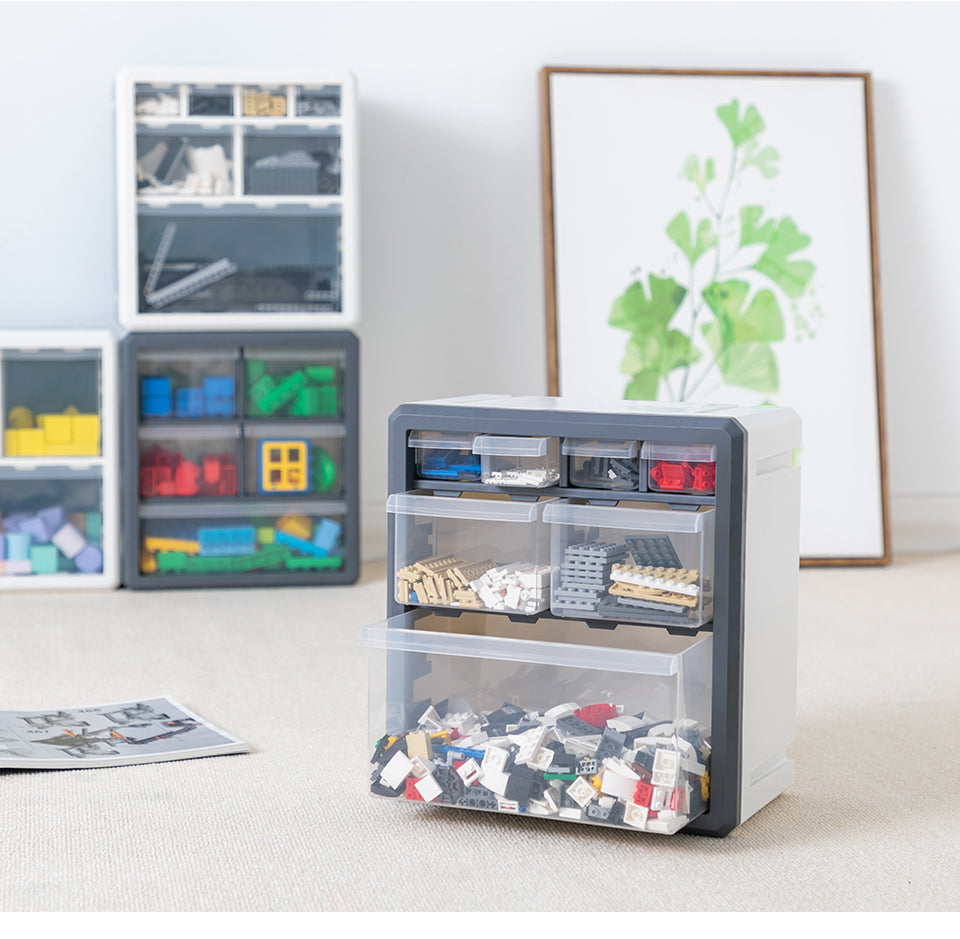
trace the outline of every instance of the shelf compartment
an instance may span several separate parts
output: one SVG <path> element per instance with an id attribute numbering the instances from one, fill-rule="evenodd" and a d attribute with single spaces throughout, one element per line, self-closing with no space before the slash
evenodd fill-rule
<path id="1" fill-rule="evenodd" d="M 281 85 L 244 85 L 241 90 L 241 112 L 244 117 L 286 117 L 288 113 L 288 95 L 287 86 Z"/>
<path id="2" fill-rule="evenodd" d="M 258 211 L 255 207 L 225 207 L 216 213 L 166 210 L 141 214 L 138 219 L 139 269 L 139 301 L 141 313 L 212 313 L 255 312 L 259 313 L 332 312 L 340 310 L 340 207 L 332 206 L 329 211 L 276 214 Z"/>
<path id="3" fill-rule="evenodd" d="M 244 351 L 245 387 L 244 416 L 252 419 L 300 418 L 309 420 L 328 419 L 339 419 L 343 413 L 344 356 L 339 349 L 319 350 L 309 353 L 293 348 L 246 347 Z"/>
<path id="4" fill-rule="evenodd" d="M 548 609 L 549 571 L 547 529 L 541 523 L 546 502 L 515 502 L 491 498 L 455 498 L 396 493 L 387 498 L 387 513 L 394 517 L 395 599 L 405 605 L 450 607 L 460 609 L 487 609 L 530 616 Z"/>
<path id="5" fill-rule="evenodd" d="M 40 351 L 22 352 L 4 349 L 0 354 L 0 398 L 2 414 L 3 441 L 2 456 L 14 458 L 45 458 L 96 457 L 101 455 L 101 401 L 100 394 L 101 366 L 99 354 L 67 351 Z"/>
<path id="6" fill-rule="evenodd" d="M 375 769 L 371 790 L 375 795 L 423 803 L 549 817 L 559 820 L 673 834 L 709 808 L 712 636 L 668 636 L 663 630 L 632 626 L 597 632 L 581 622 L 516 624 L 492 615 L 465 613 L 456 619 L 413 612 L 363 630 L 360 642 L 370 650 L 369 744 Z"/>
<path id="7" fill-rule="evenodd" d="M 414 449 L 417 476 L 422 479 L 467 482 L 479 482 L 481 478 L 480 459 L 473 453 L 473 444 L 477 435 L 472 433 L 447 433 L 431 431 L 411 431 L 408 437 L 408 446 Z"/>
<path id="8" fill-rule="evenodd" d="M 665 507 L 645 508 L 618 506 L 577 505 L 561 500 L 548 505 L 543 518 L 551 530 L 551 611 L 555 616 L 671 626 L 694 629 L 711 621 L 713 611 L 714 545 L 714 508 L 683 512 Z"/>
<path id="9" fill-rule="evenodd" d="M 536 437 L 479 435 L 474 442 L 474 452 L 481 456 L 481 479 L 484 484 L 498 486 L 541 488 L 556 485 L 560 479 L 559 456 L 559 439 L 552 437 Z"/>
<path id="10" fill-rule="evenodd" d="M 171 83 L 136 83 L 135 88 L 135 112 L 137 116 L 152 117 L 175 117 L 183 115 L 180 84 Z"/>
<path id="11" fill-rule="evenodd" d="M 139 404 L 140 419 L 145 421 L 178 419 L 189 421 L 207 419 L 219 420 L 236 418 L 237 414 L 237 366 L 239 354 L 235 348 L 185 349 L 160 352 L 142 351 L 137 359 Z"/>
<path id="12" fill-rule="evenodd" d="M 324 85 L 298 85 L 295 90 L 296 112 L 296 117 L 330 117 L 339 116 L 341 112 L 341 89 L 339 85 L 328 84 Z"/>
<path id="13" fill-rule="evenodd" d="M 650 491 L 677 493 L 696 495 L 714 495 L 716 490 L 716 446 L 712 444 L 688 444 L 666 443 L 646 441 L 640 452 L 646 468 L 647 485 Z"/>
<path id="14" fill-rule="evenodd" d="M 11 473 L 0 474 L 0 575 L 3 579 L 67 574 L 79 576 L 103 574 L 103 489 L 99 474 L 77 473 L 62 469 L 59 474 L 19 471 L 19 479 Z"/>
<path id="15" fill-rule="evenodd" d="M 329 497 L 339 496 L 343 489 L 343 455 L 345 431 L 342 426 L 311 425 L 281 422 L 276 424 L 259 424 L 246 426 L 244 436 L 246 491 L 249 495 L 294 496 L 311 495 Z"/>
<path id="16" fill-rule="evenodd" d="M 188 112 L 190 116 L 213 117 L 231 117 L 234 113 L 234 86 L 227 84 L 215 85 L 190 85 L 188 93 Z"/>
<path id="17" fill-rule="evenodd" d="M 196 196 L 228 196 L 234 193 L 234 168 L 233 137 L 231 133 L 222 129 L 206 129 L 191 125 L 177 126 L 171 125 L 160 130 L 140 128 L 137 135 L 137 196 L 151 195 Z"/>
<path id="18" fill-rule="evenodd" d="M 314 579 L 317 573 L 338 571 L 344 567 L 344 537 L 345 511 L 341 503 L 323 507 L 317 504 L 281 506 L 264 502 L 199 507 L 191 513 L 150 512 L 146 506 L 141 509 L 139 574 L 153 578 L 225 578 L 271 576 L 280 573 Z"/>
<path id="19" fill-rule="evenodd" d="M 569 487 L 623 491 L 640 490 L 639 448 L 636 441 L 612 441 L 565 438 L 562 445 L 562 454 L 567 458 Z"/>
<path id="20" fill-rule="evenodd" d="M 340 155 L 341 145 L 339 128 L 285 128 L 282 134 L 247 126 L 244 130 L 244 193 L 248 195 L 340 195 Z"/>
<path id="21" fill-rule="evenodd" d="M 239 490 L 239 461 L 240 431 L 238 426 L 186 426 L 175 429 L 144 426 L 139 430 L 139 492 L 141 498 L 200 498 L 237 496 Z"/>

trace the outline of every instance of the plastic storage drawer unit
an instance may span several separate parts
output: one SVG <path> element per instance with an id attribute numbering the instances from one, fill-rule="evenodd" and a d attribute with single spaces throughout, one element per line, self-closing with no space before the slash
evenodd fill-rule
<path id="1" fill-rule="evenodd" d="M 371 790 L 376 795 L 438 805 L 472 808 L 671 834 L 709 808 L 712 636 L 671 636 L 660 630 L 633 627 L 601 632 L 575 622 L 518 626 L 496 616 L 468 613 L 457 619 L 408 614 L 363 630 L 360 641 L 370 649 L 370 746 L 374 768 Z"/>
<path id="2" fill-rule="evenodd" d="M 541 522 L 547 502 L 517 502 L 486 498 L 452 498 L 396 492 L 387 499 L 387 512 L 395 517 L 395 594 L 398 602 L 413 605 L 495 610 L 530 615 L 548 609 L 549 568 L 547 530 Z"/>
<path id="3" fill-rule="evenodd" d="M 713 611 L 714 509 L 695 512 L 677 511 L 665 507 L 647 509 L 616 506 L 575 505 L 563 500 L 546 505 L 544 520 L 551 528 L 551 610 L 553 615 L 696 628 L 710 621 Z"/>

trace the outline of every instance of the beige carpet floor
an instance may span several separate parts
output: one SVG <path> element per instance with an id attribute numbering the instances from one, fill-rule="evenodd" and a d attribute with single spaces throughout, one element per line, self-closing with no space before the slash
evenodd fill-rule
<path id="1" fill-rule="evenodd" d="M 359 628 L 382 618 L 386 595 L 382 565 L 369 566 L 353 588 L 29 594 L 0 594 L 0 709 L 42 708 L 115 701 L 166 692 L 251 745 L 251 754 L 107 769 L 0 773 L 0 911 L 350 911 L 957 910 L 960 906 L 960 615 L 960 555 L 903 557 L 886 569 L 804 569 L 801 574 L 798 735 L 790 751 L 797 764 L 797 781 L 786 793 L 722 840 L 680 835 L 671 837 L 458 810 L 393 804 L 367 793 L 366 654 L 357 644 Z"/>

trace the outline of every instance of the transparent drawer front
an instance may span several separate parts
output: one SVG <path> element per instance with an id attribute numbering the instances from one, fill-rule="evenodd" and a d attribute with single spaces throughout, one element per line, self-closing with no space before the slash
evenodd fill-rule
<path id="1" fill-rule="evenodd" d="M 559 464 L 559 438 L 482 435 L 476 438 L 473 451 L 481 456 L 481 482 L 490 485 L 539 488 L 556 485 L 560 479 Z"/>
<path id="2" fill-rule="evenodd" d="M 237 427 L 215 428 L 193 426 L 180 428 L 177 432 L 151 433 L 148 428 L 141 428 L 139 444 L 140 463 L 139 472 L 140 498 L 198 497 L 234 496 L 238 495 L 238 451 L 240 435 Z"/>
<path id="3" fill-rule="evenodd" d="M 161 117 L 181 116 L 180 91 L 179 84 L 161 84 L 139 83 L 135 89 L 135 111 L 138 116 L 149 117 Z"/>
<path id="4" fill-rule="evenodd" d="M 297 135 L 280 135 L 250 129 L 245 133 L 244 180 L 245 193 L 253 195 L 337 195 L 340 190 L 340 131 L 325 130 L 321 131 L 309 130 Z"/>
<path id="5" fill-rule="evenodd" d="M 549 608 L 549 568 L 547 532 L 541 521 L 546 503 L 519 503 L 488 499 L 450 498 L 403 493 L 390 495 L 386 510 L 395 518 L 395 563 L 396 599 L 402 604 L 490 610 L 531 615 Z"/>
<path id="6" fill-rule="evenodd" d="M 246 490 L 248 494 L 268 494 L 272 495 L 311 494 L 333 495 L 341 493 L 343 482 L 342 456 L 344 432 L 309 426 L 296 427 L 288 423 L 274 426 L 258 426 L 255 431 L 249 430 L 245 433 Z"/>
<path id="7" fill-rule="evenodd" d="M 340 509 L 318 514 L 315 507 L 292 507 L 286 512 L 264 505 L 265 512 L 251 511 L 247 514 L 152 518 L 142 519 L 140 569 L 144 575 L 255 575 L 275 572 L 339 570 L 343 565 L 343 538 L 344 512 Z"/>
<path id="8" fill-rule="evenodd" d="M 269 117 L 282 117 L 287 115 L 287 91 L 285 86 L 244 86 L 242 90 L 242 116 Z"/>
<path id="9" fill-rule="evenodd" d="M 551 612 L 558 616 L 696 628 L 710 621 L 713 613 L 714 509 L 689 512 L 660 508 L 606 507 L 555 502 L 545 508 L 544 519 L 551 530 Z"/>
<path id="10" fill-rule="evenodd" d="M 418 477 L 425 479 L 470 482 L 479 482 L 481 478 L 480 458 L 472 452 L 476 434 L 459 434 L 424 431 L 414 431 L 408 435 L 408 446 L 415 449 L 416 470 Z"/>
<path id="11" fill-rule="evenodd" d="M 644 442 L 640 455 L 646 463 L 648 488 L 652 491 L 713 495 L 716 490 L 716 444 L 676 444 Z"/>
<path id="12" fill-rule="evenodd" d="M 672 637 L 657 629 L 590 630 L 582 623 L 517 625 L 493 616 L 466 614 L 457 619 L 406 616 L 363 630 L 360 641 L 370 649 L 369 741 L 372 767 L 372 794 L 409 801 L 537 816 L 667 834 L 675 833 L 709 807 L 712 637 Z"/>
<path id="13" fill-rule="evenodd" d="M 626 491 L 639 489 L 640 476 L 638 443 L 634 441 L 603 441 L 566 438 L 563 442 L 562 453 L 568 460 L 569 486 L 578 487 Z"/>
<path id="14" fill-rule="evenodd" d="M 341 89 L 339 85 L 325 85 L 321 86 L 299 86 L 296 90 L 296 113 L 298 117 L 324 117 L 339 116 L 341 107 Z"/>
<path id="15" fill-rule="evenodd" d="M 99 479 L 78 476 L 70 478 L 44 478 L 32 474 L 23 480 L 0 477 L 0 576 L 7 577 L 58 574 L 98 574 L 103 570 L 102 537 L 102 487 Z"/>
<path id="16" fill-rule="evenodd" d="M 212 214 L 142 210 L 138 219 L 140 311 L 145 313 L 290 312 L 337 312 L 340 307 L 340 209 L 337 205 L 323 211 L 278 214 L 267 209 L 224 206 Z"/>
<path id="17" fill-rule="evenodd" d="M 190 116 L 233 116 L 233 85 L 194 85 L 189 90 L 188 108 Z"/>
<path id="18" fill-rule="evenodd" d="M 194 127 L 184 127 L 182 135 L 166 130 L 162 133 L 140 132 L 137 137 L 137 189 L 139 195 L 231 195 L 233 191 L 233 177 L 234 169 L 232 136 L 222 131 L 201 131 Z"/>
<path id="19" fill-rule="evenodd" d="M 9 351 L 0 354 L 2 378 L 2 399 L 3 456 L 22 457 L 99 456 L 101 451 L 100 393 L 100 359 L 98 354 L 70 353 L 20 353 Z"/>
<path id="20" fill-rule="evenodd" d="M 234 350 L 213 350 L 160 353 L 142 353 L 138 361 L 140 405 L 140 415 L 142 420 L 189 419 L 228 419 L 236 417 L 236 378 L 237 356 Z"/>
<path id="21" fill-rule="evenodd" d="M 285 350 L 247 348 L 244 352 L 244 360 L 246 387 L 245 416 L 249 418 L 335 418 L 342 415 L 342 389 L 344 360 L 341 352 L 335 352 L 306 355 L 293 349 Z"/>

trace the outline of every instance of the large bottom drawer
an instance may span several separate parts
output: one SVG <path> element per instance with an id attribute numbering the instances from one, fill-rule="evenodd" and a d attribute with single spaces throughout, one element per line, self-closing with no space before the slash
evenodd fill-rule
<path id="1" fill-rule="evenodd" d="M 662 630 L 630 625 L 607 631 L 591 629 L 584 623 L 547 621 L 519 626 L 493 614 L 464 613 L 453 619 L 419 610 L 363 630 L 360 641 L 370 649 L 370 707 L 371 791 L 376 795 L 436 805 L 479 809 L 672 834 L 709 808 L 712 635 L 671 636 Z"/>

